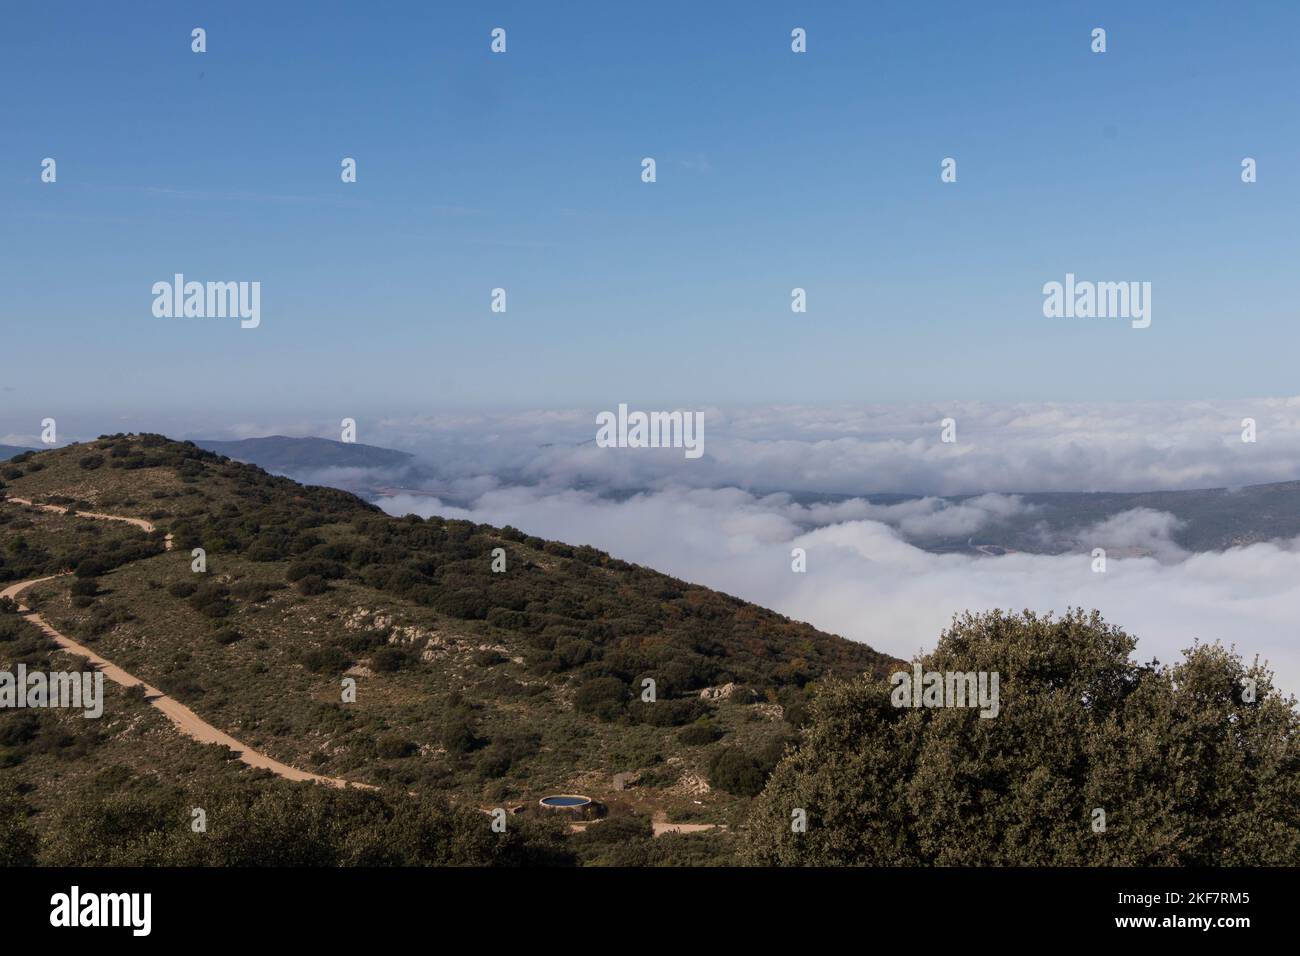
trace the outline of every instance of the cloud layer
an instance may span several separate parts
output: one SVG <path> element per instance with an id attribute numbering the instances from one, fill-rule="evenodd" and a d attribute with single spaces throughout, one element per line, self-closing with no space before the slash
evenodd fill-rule
<path id="1" fill-rule="evenodd" d="M 705 409 L 705 455 L 699 461 L 686 461 L 678 450 L 596 448 L 594 411 L 555 411 L 506 414 L 462 414 L 378 420 L 364 440 L 398 447 L 428 458 L 447 478 L 492 474 L 514 481 L 568 487 L 590 485 L 629 490 L 677 485 L 846 494 L 891 493 L 954 495 L 999 492 L 1171 490 L 1236 486 L 1300 478 L 1300 397 L 1221 402 L 1202 402 L 991 405 L 969 402 L 930 405 Z M 943 419 L 955 420 L 957 442 L 940 442 Z M 1255 420 L 1257 441 L 1242 442 L 1242 421 Z"/>
<path id="2" fill-rule="evenodd" d="M 594 545 L 627 559 L 736 595 L 904 658 L 931 646 L 956 612 L 995 608 L 1061 611 L 1071 606 L 1094 608 L 1138 638 L 1141 659 L 1174 660 L 1195 641 L 1234 643 L 1248 660 L 1258 654 L 1272 663 L 1284 688 L 1300 689 L 1300 645 L 1294 634 L 1300 602 L 1300 541 L 1276 542 L 1212 553 L 1185 555 L 1168 540 L 1177 522 L 1171 516 L 1141 508 L 1107 520 L 1089 532 L 1115 549 L 1142 548 L 1153 556 L 1108 558 L 1105 573 L 1094 572 L 1091 554 L 978 556 L 928 553 L 904 541 L 898 529 L 915 520 L 977 521 L 965 508 L 917 512 L 918 502 L 885 509 L 859 501 L 827 507 L 797 505 L 786 495 L 757 496 L 740 489 L 666 488 L 616 500 L 585 490 L 511 486 L 483 493 L 467 508 L 450 507 L 429 497 L 397 496 L 378 502 L 391 513 L 437 514 L 517 527 L 544 537 Z M 994 498 L 968 510 L 1015 508 L 1015 499 Z M 807 572 L 792 572 L 792 548 L 806 550 Z"/>
<path id="3" fill-rule="evenodd" d="M 1043 542 L 1048 554 L 933 554 L 909 542 L 929 538 L 972 536 L 1000 518 L 1034 513 L 1016 492 L 1173 490 L 1244 485 L 1300 479 L 1300 397 L 1250 401 L 999 405 L 959 402 L 943 405 L 705 409 L 705 456 L 692 462 L 673 450 L 595 448 L 595 412 L 569 411 L 445 415 L 376 421 L 365 440 L 413 451 L 426 463 L 419 485 L 438 497 L 394 495 L 380 502 L 389 511 L 452 515 L 517 527 L 548 538 L 595 545 L 624 558 L 735 594 L 902 657 L 931 645 L 956 612 L 997 607 L 1059 612 L 1071 606 L 1094 607 L 1138 637 L 1141 656 L 1172 660 L 1196 640 L 1235 643 L 1248 659 L 1257 653 L 1275 666 L 1284 687 L 1300 690 L 1300 644 L 1293 624 L 1300 616 L 1300 547 L 1288 540 L 1191 555 L 1172 541 L 1180 521 L 1164 512 L 1139 507 Z M 895 503 L 854 497 L 872 492 L 923 495 Z M 807 551 L 807 573 L 791 572 L 791 549 Z M 957 443 L 939 441 L 944 418 L 956 419 Z M 1093 572 L 1092 547 L 1108 550 L 1106 573 Z M 1241 441 L 1245 418 L 1256 422 L 1257 442 Z M 954 504 L 938 495 L 976 495 Z"/>

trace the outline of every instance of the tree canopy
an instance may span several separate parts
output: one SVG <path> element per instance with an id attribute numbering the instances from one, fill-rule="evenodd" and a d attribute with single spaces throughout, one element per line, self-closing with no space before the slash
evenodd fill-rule
<path id="1" fill-rule="evenodd" d="M 1300 734 L 1294 699 L 1278 694 L 1264 665 L 1246 666 L 1233 649 L 1197 643 L 1174 665 L 1133 663 L 1134 639 L 1091 612 L 1072 611 L 1062 617 L 994 612 L 959 617 L 921 664 L 926 671 L 1000 672 L 999 715 L 982 719 L 974 708 L 893 706 L 889 680 L 869 676 L 825 685 L 817 695 L 799 747 L 784 758 L 751 812 L 743 854 L 750 863 L 796 865 L 1293 865 L 1300 857 Z M 806 832 L 796 832 L 800 809 L 806 816 Z"/>

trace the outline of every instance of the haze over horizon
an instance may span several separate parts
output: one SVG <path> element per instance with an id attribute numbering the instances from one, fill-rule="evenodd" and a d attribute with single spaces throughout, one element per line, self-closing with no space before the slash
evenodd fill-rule
<path id="1" fill-rule="evenodd" d="M 691 461 L 672 449 L 601 449 L 594 446 L 596 408 L 468 409 L 355 418 L 355 439 L 358 443 L 408 452 L 454 480 L 490 475 L 506 480 L 559 484 L 593 482 L 626 491 L 677 483 L 695 487 L 741 486 L 750 490 L 844 494 L 878 493 L 955 495 L 991 492 L 1116 492 L 1187 490 L 1300 480 L 1300 396 L 1238 400 L 1176 402 L 947 402 L 803 405 L 706 406 L 700 409 L 705 425 L 703 458 Z M 118 417 L 97 410 L 58 420 L 58 443 L 89 440 L 104 433 L 153 431 L 184 440 L 226 440 L 274 436 L 342 438 L 341 420 L 326 423 L 319 415 L 279 415 L 233 422 L 214 410 L 195 416 L 169 411 Z M 0 412 L 0 444 L 42 448 L 39 422 Z M 1242 441 L 1243 420 L 1255 422 L 1254 442 Z M 944 419 L 954 422 L 954 442 L 942 441 Z"/>

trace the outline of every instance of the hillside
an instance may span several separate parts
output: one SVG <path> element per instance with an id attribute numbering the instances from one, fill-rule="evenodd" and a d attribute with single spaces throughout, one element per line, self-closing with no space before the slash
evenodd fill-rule
<path id="1" fill-rule="evenodd" d="M 546 793 L 579 792 L 608 804 L 611 816 L 723 824 L 738 822 L 801 719 L 810 682 L 890 669 L 893 662 L 869 649 L 725 595 L 583 548 L 470 522 L 390 517 L 348 493 L 298 484 L 196 447 L 157 436 L 119 436 L 26 456 L 0 467 L 3 495 L 80 511 L 142 517 L 157 526 L 151 534 L 126 524 L 44 511 L 11 501 L 0 504 L 0 583 L 77 570 L 23 591 L 23 599 L 61 632 L 180 701 L 220 730 L 294 768 L 467 807 L 533 806 Z M 197 772 L 193 758 L 169 765 L 198 746 L 159 723 L 145 748 L 125 746 L 122 735 L 142 732 L 138 719 L 90 729 L 48 712 L 23 718 L 60 722 L 85 754 L 53 763 L 45 750 L 6 760 L 39 815 L 56 815 L 65 799 L 98 799 L 106 773 L 127 785 Z M 222 776 L 266 785 L 264 772 L 223 765 Z M 0 716 L 0 742 L 33 738 L 2 729 L 15 715 Z M 191 570 L 193 548 L 206 550 L 206 572 Z M 341 700 L 345 676 L 356 681 L 356 702 Z M 644 680 L 655 681 L 655 702 L 640 700 Z M 492 572 L 495 548 L 504 551 L 506 571 Z M 630 786 L 616 790 L 613 777 L 630 773 Z"/>

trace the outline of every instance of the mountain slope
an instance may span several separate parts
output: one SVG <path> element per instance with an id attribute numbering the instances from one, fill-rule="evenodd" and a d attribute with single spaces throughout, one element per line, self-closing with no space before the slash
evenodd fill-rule
<path id="1" fill-rule="evenodd" d="M 798 722 L 809 681 L 893 668 L 884 655 L 733 598 L 582 548 L 464 521 L 388 517 L 358 498 L 332 489 L 305 487 L 185 443 L 149 436 L 118 436 L 34 455 L 5 471 L 3 495 L 104 513 L 139 516 L 158 526 L 153 536 L 125 525 L 40 512 L 11 502 L 0 506 L 0 580 L 14 582 L 74 566 L 79 574 L 32 586 L 23 597 L 59 630 L 186 704 L 213 725 L 283 762 L 310 772 L 480 805 L 534 804 L 546 792 L 583 792 L 620 810 L 721 823 L 736 819 Z M 192 570 L 194 548 L 205 549 L 206 571 Z M 632 788 L 615 790 L 613 774 L 632 774 Z M 160 546 L 165 532 L 174 535 L 175 551 Z M 642 700 L 653 680 L 654 702 Z M 342 694 L 355 681 L 355 701 Z"/>

